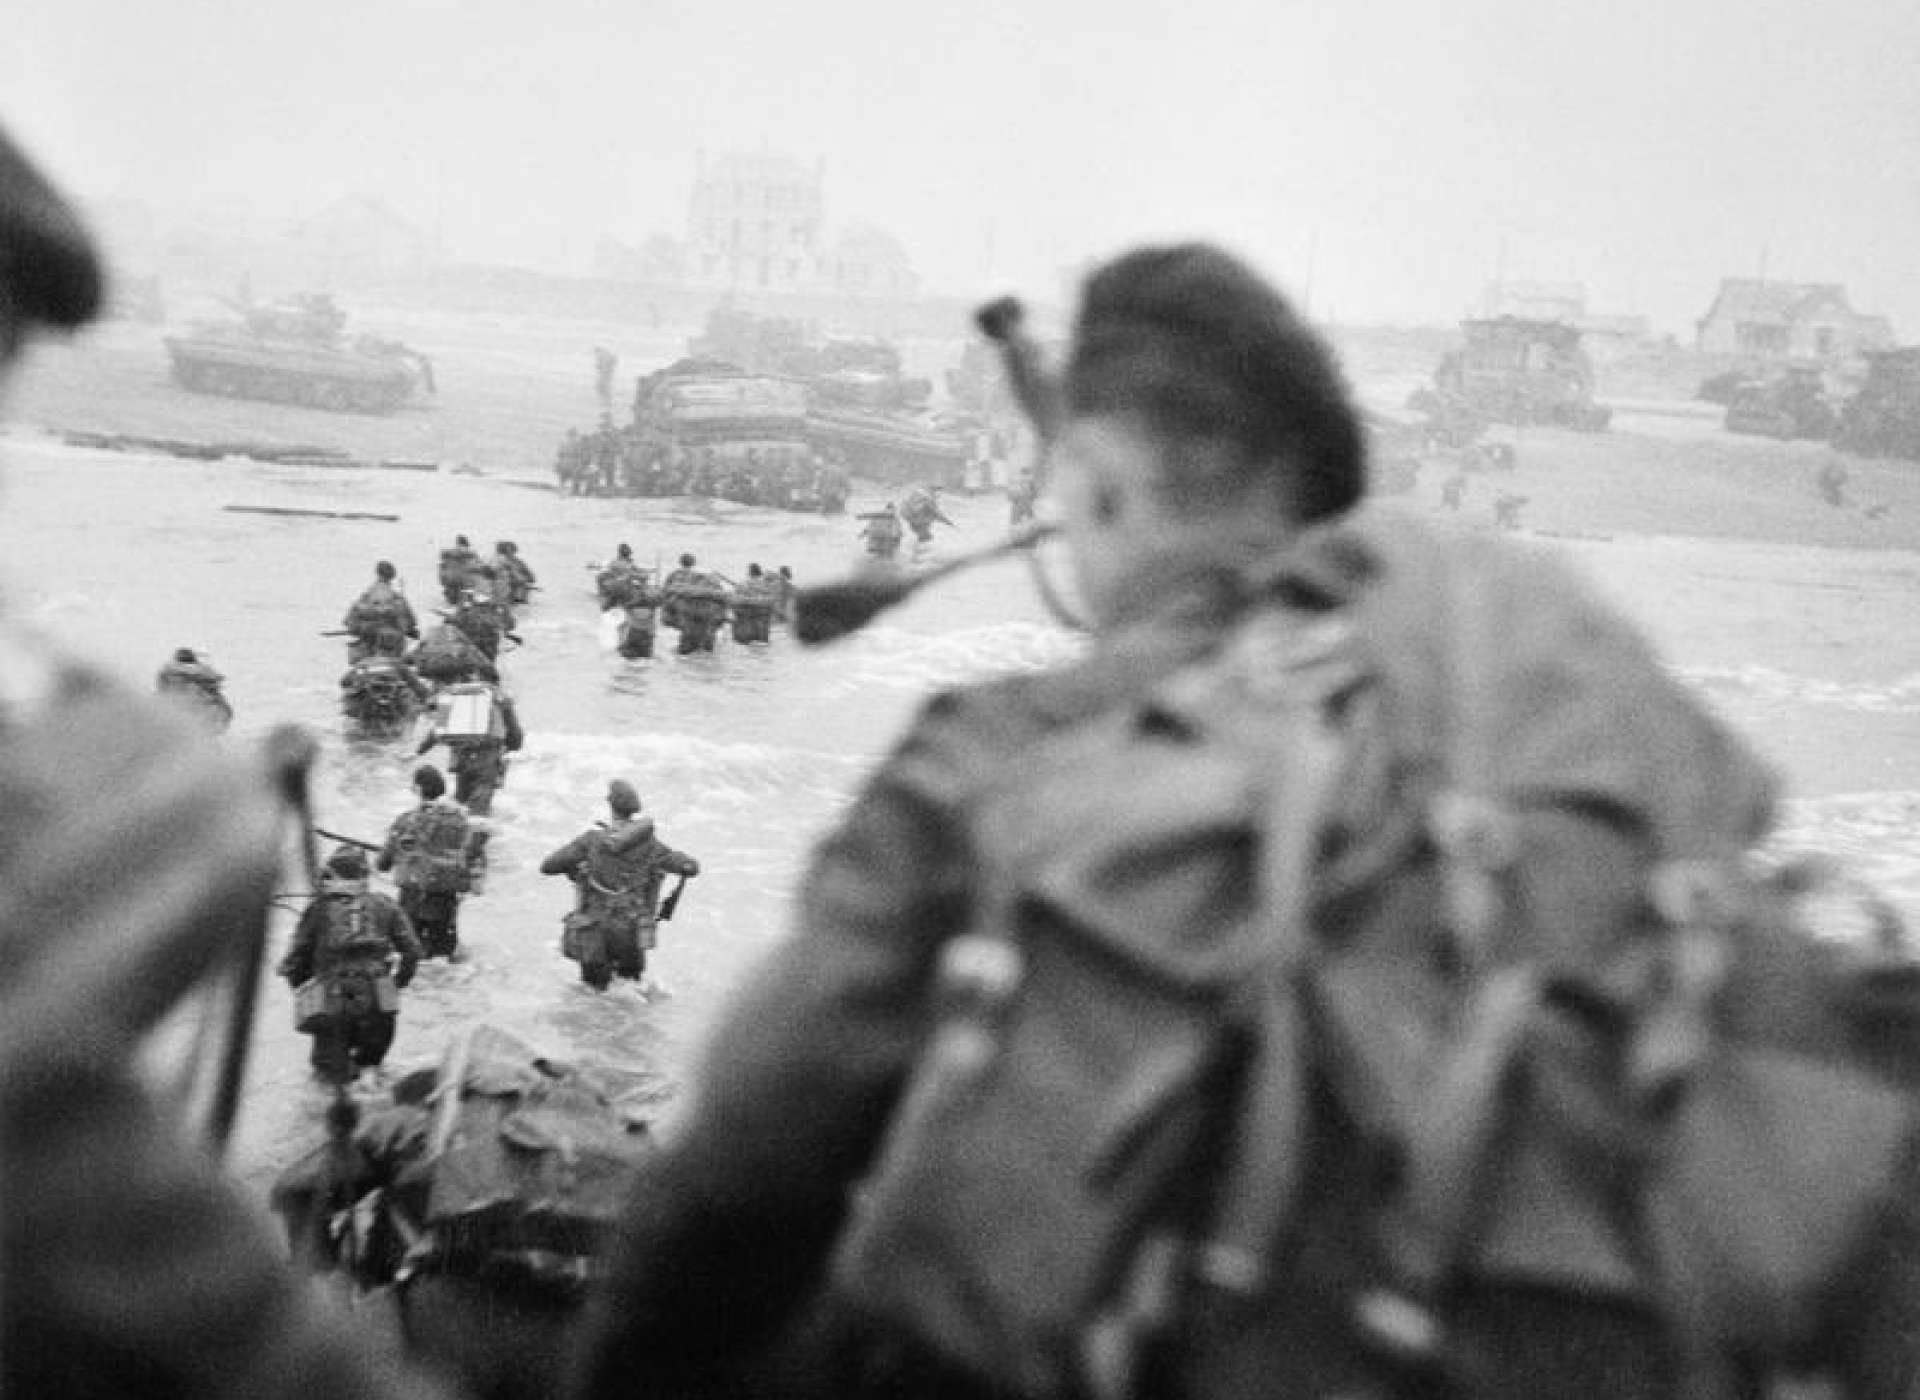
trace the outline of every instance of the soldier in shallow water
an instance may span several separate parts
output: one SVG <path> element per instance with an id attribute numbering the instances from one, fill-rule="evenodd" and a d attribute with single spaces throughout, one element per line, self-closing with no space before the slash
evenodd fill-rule
<path id="1" fill-rule="evenodd" d="M 613 780 L 606 795 L 612 819 L 585 832 L 542 860 L 542 874 L 567 876 L 577 884 L 576 909 L 566 917 L 562 952 L 579 963 L 582 981 L 603 991 L 615 976 L 639 982 L 645 974 L 647 952 L 656 946 L 662 881 L 668 873 L 688 879 L 699 874 L 699 861 L 660 842 L 652 819 L 641 815 L 641 802 L 634 787 L 625 780 Z"/>

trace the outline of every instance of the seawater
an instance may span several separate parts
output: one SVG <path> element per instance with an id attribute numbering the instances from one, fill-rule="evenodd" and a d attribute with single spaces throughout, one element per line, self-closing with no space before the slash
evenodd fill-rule
<path id="1" fill-rule="evenodd" d="M 778 631 L 771 645 L 628 663 L 609 651 L 593 595 L 592 567 L 625 541 L 647 566 L 688 552 L 732 577 L 786 563 L 803 583 L 840 575 L 858 563 L 857 521 L 688 502 L 567 499 L 502 478 L 187 461 L 75 450 L 23 435 L 6 442 L 0 478 L 0 543 L 7 610 L 144 689 L 174 646 L 199 648 L 225 673 L 238 716 L 229 742 L 245 746 L 281 720 L 307 725 L 324 745 L 315 791 L 322 825 L 374 841 L 410 802 L 411 746 L 347 741 L 336 706 L 344 643 L 327 637 L 381 558 L 393 560 L 423 616 L 437 604 L 436 551 L 462 532 L 480 549 L 514 538 L 542 584 L 517 621 L 524 644 L 502 660 L 528 736 L 494 807 L 487 888 L 462 910 L 465 962 L 428 964 L 405 997 L 393 1063 L 431 1062 L 462 1028 L 492 1020 L 558 1056 L 601 1060 L 654 1075 L 666 1093 L 688 1073 L 705 1028 L 754 959 L 786 930 L 811 845 L 828 830 L 919 704 L 938 687 L 1068 659 L 1082 643 L 1047 617 L 1015 561 L 956 577 L 837 647 L 807 651 Z M 1731 666 L 1709 619 L 1677 627 L 1670 612 L 1657 619 L 1674 668 L 1780 762 L 1790 782 L 1781 842 L 1844 855 L 1920 913 L 1920 674 L 1814 675 L 1760 640 Z M 665 840 L 703 862 L 651 963 L 665 991 L 590 993 L 556 950 L 571 884 L 538 874 L 540 858 L 603 816 L 606 783 L 631 779 Z M 317 1107 L 283 983 L 265 994 L 237 1159 L 257 1182 L 315 1140 Z M 1005 502 L 985 497 L 947 503 L 959 528 L 941 529 L 923 562 L 994 540 L 1006 529 Z M 230 513 L 229 504 L 394 514 L 397 523 Z M 1673 554 L 1674 584 L 1740 545 L 1699 545 Z M 1603 577 L 1619 565 L 1606 547 L 1581 549 L 1580 566 Z M 271 955 L 280 956 L 291 923 L 275 917 Z M 872 488 L 855 497 L 855 511 L 880 503 Z M 290 868 L 286 893 L 298 895 L 304 880 Z M 1632 553 L 1638 585 L 1648 557 Z"/>

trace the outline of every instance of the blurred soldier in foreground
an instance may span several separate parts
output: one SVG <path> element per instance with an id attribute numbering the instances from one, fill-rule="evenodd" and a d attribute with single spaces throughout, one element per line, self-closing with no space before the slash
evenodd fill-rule
<path id="1" fill-rule="evenodd" d="M 1328 351 L 1269 286 L 1217 249 L 1191 246 L 1129 253 L 1088 279 L 1063 379 L 1043 375 L 1003 305 L 984 318 L 1052 451 L 1050 487 L 1091 649 L 1063 668 L 953 690 L 933 700 L 820 847 L 798 893 L 800 927 L 734 1000 L 671 1138 L 634 1195 L 622 1254 L 584 1346 L 576 1395 L 1232 1400 L 1259 1398 L 1733 1400 L 1761 1370 L 1812 1361 L 1833 1368 L 1852 1400 L 1913 1395 L 1920 1312 L 1911 1100 L 1837 1067 L 1801 966 L 1774 984 L 1778 1004 L 1744 1003 L 1756 1037 L 1806 1031 L 1792 1074 L 1732 1043 L 1707 1015 L 1716 968 L 1782 930 L 1733 924 L 1772 802 L 1771 776 L 1619 619 L 1552 563 L 1490 535 L 1459 536 L 1363 508 L 1363 434 Z"/>
<path id="2" fill-rule="evenodd" d="M 10 1397 L 239 1400 L 426 1400 L 436 1389 L 404 1378 L 377 1341 L 325 1308 L 289 1270 L 269 1228 L 204 1143 L 189 1140 L 172 1102 L 152 1089 L 134 1063 L 143 1037 L 225 955 L 265 936 L 265 907 L 277 880 L 283 831 L 279 801 L 259 766 L 219 752 L 198 725 L 54 654 L 40 639 L 8 626 L 0 632 L 0 901 L 0 1392 Z M 0 132 L 0 369 L 7 367 L 36 327 L 75 328 L 100 305 L 100 269 L 74 214 Z"/>
<path id="3" fill-rule="evenodd" d="M 663 907 L 660 900 L 661 883 L 668 873 L 686 879 L 699 874 L 699 861 L 667 846 L 656 837 L 653 819 L 640 817 L 641 803 L 632 784 L 616 779 L 609 786 L 607 799 L 613 820 L 590 829 L 542 860 L 542 874 L 569 876 L 578 888 L 576 909 L 565 918 L 562 953 L 579 964 L 582 981 L 603 991 L 614 976 L 640 982 L 645 973 L 647 951 L 656 946 L 658 922 L 671 916 L 678 892 Z"/>

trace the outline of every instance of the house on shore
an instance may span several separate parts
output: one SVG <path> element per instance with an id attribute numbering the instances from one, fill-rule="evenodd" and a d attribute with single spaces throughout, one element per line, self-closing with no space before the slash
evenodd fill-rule
<path id="1" fill-rule="evenodd" d="M 1842 285 L 1730 278 L 1723 280 L 1710 308 L 1697 324 L 1696 348 L 1703 353 L 1766 362 L 1846 360 L 1866 351 L 1891 347 L 1894 335 L 1887 318 L 1854 311 Z"/>

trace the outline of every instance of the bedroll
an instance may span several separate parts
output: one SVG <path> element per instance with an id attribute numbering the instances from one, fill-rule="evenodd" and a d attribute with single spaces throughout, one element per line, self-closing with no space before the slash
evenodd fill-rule
<path id="1" fill-rule="evenodd" d="M 425 1169 L 432 1172 L 424 1218 L 431 1242 L 423 1252 L 445 1267 L 465 1256 L 512 1254 L 523 1269 L 535 1269 L 550 1283 L 585 1283 L 595 1270 L 609 1232 L 623 1212 L 636 1172 L 653 1148 L 642 1118 L 621 1096 L 619 1087 L 584 1070 L 550 1061 L 507 1032 L 482 1024 L 454 1043 L 442 1065 Z"/>

